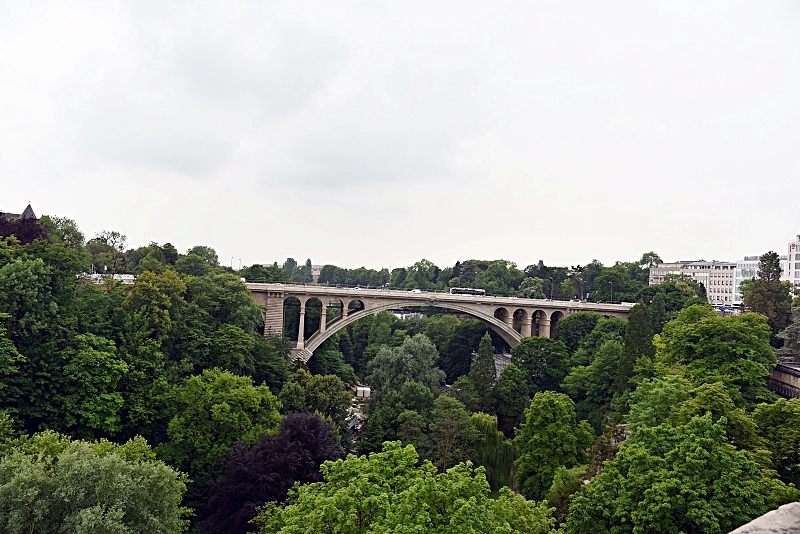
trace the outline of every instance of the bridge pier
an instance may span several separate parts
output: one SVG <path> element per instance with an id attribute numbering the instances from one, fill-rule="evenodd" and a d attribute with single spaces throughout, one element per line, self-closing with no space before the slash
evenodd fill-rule
<path id="1" fill-rule="evenodd" d="M 305 344 L 304 341 L 305 313 L 305 302 L 302 302 L 300 308 L 300 314 L 298 332 L 298 336 L 296 348 L 300 350 L 304 349 Z"/>
<path id="2" fill-rule="evenodd" d="M 320 319 L 320 323 L 319 330 L 320 333 L 324 333 L 326 329 L 327 317 L 327 308 L 324 302 L 323 302 Z"/>
<path id="3" fill-rule="evenodd" d="M 532 317 L 526 317 L 522 319 L 522 324 L 521 333 L 523 337 L 532 337 Z"/>
<path id="4" fill-rule="evenodd" d="M 539 336 L 542 337 L 550 338 L 551 336 L 550 328 L 551 322 L 549 318 L 542 318 L 539 323 Z"/>

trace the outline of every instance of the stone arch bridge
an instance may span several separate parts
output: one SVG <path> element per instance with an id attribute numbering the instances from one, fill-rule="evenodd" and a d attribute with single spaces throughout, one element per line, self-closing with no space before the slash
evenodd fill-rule
<path id="1" fill-rule="evenodd" d="M 325 340 L 339 330 L 364 317 L 384 311 L 421 307 L 435 307 L 471 316 L 484 322 L 513 348 L 525 337 L 538 335 L 549 338 L 551 329 L 560 318 L 576 312 L 587 311 L 627 319 L 631 305 L 486 296 L 456 295 L 448 293 L 399 290 L 347 288 L 271 283 L 246 283 L 255 302 L 265 307 L 265 333 L 284 334 L 284 311 L 287 301 L 299 302 L 300 316 L 297 341 L 292 351 L 291 359 L 306 362 Z M 306 339 L 305 334 L 306 307 L 318 305 L 321 309 L 319 329 Z"/>

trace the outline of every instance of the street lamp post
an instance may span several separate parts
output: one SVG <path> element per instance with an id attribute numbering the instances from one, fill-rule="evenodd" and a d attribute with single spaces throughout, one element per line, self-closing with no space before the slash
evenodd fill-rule
<path id="1" fill-rule="evenodd" d="M 613 282 L 611 281 L 609 281 L 610 287 L 610 296 L 611 294 L 610 303 L 614 304 L 613 303 Z"/>
<path id="2" fill-rule="evenodd" d="M 549 277 L 549 278 L 551 282 L 551 292 L 550 299 L 552 302 L 553 298 L 553 290 L 554 282 L 553 277 Z"/>

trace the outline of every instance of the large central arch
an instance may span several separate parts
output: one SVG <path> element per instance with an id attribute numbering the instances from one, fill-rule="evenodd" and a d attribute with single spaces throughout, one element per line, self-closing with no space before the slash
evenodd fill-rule
<path id="1" fill-rule="evenodd" d="M 314 350 L 333 334 L 350 324 L 369 315 L 374 315 L 382 311 L 387 311 L 400 308 L 420 307 L 421 303 L 417 301 L 400 301 L 380 305 L 355 312 L 344 318 L 340 317 L 328 323 L 324 332 L 318 331 L 306 340 L 304 353 L 298 356 L 305 362 L 310 357 Z M 505 341 L 512 348 L 521 342 L 522 335 L 507 324 L 493 317 L 456 303 L 438 301 L 434 304 L 424 304 L 422 305 L 457 311 L 471 316 L 485 323 Z"/>

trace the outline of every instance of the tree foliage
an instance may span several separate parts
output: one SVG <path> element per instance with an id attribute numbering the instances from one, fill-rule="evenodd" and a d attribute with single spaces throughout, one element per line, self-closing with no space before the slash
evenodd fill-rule
<path id="1" fill-rule="evenodd" d="M 497 498 L 490 498 L 490 489 L 481 469 L 474 469 L 471 464 L 460 464 L 439 475 L 429 461 L 417 466 L 418 456 L 412 446 L 401 447 L 399 443 L 387 442 L 382 452 L 360 457 L 349 456 L 345 459 L 323 464 L 324 482 L 299 486 L 292 490 L 285 506 L 273 504 L 264 507 L 256 519 L 261 534 L 276 533 L 334 532 L 344 534 L 433 532 L 444 534 L 481 534 L 486 532 L 543 534 L 550 532 L 553 521 L 544 505 L 528 501 L 505 488 Z"/>
<path id="2" fill-rule="evenodd" d="M 153 457 L 148 445 L 140 437 L 121 446 L 106 442 L 90 443 L 76 441 L 48 432 L 21 440 L 4 452 L 0 461 L 0 531 L 11 534 L 71 532 L 88 534 L 98 532 L 144 532 L 165 533 L 184 532 L 188 526 L 185 509 L 181 507 L 182 496 L 186 489 L 186 477 Z"/>
<path id="3" fill-rule="evenodd" d="M 552 339 L 563 342 L 567 349 L 570 355 L 574 354 L 584 337 L 588 335 L 595 327 L 600 319 L 602 319 L 602 315 L 592 312 L 578 312 L 567 316 L 558 321 L 553 331 Z"/>
<path id="4" fill-rule="evenodd" d="M 444 374 L 436 365 L 438 354 L 434 345 L 422 333 L 410 338 L 406 338 L 400 347 L 383 346 L 368 366 L 366 378 L 368 383 L 379 391 L 400 388 L 405 381 L 412 380 L 423 384 L 437 394 L 444 381 Z"/>
<path id="5" fill-rule="evenodd" d="M 175 465 L 193 474 L 208 474 L 218 469 L 220 461 L 237 441 L 252 443 L 263 434 L 276 431 L 280 418 L 278 411 L 279 402 L 266 385 L 254 386 L 250 378 L 237 376 L 218 369 L 208 369 L 201 375 L 191 377 L 177 393 L 179 410 L 170 422 L 167 430 L 170 441 L 159 446 L 156 450 Z"/>
<path id="6" fill-rule="evenodd" d="M 615 532 L 727 532 L 765 512 L 762 479 L 758 466 L 745 452 L 737 451 L 727 443 L 724 420 L 714 423 L 710 414 L 692 418 L 687 424 L 675 427 L 667 424 L 641 429 L 622 444 L 616 458 L 606 463 L 603 472 L 592 480 L 586 488 L 574 496 L 569 509 L 568 533 L 583 534 Z"/>
<path id="7" fill-rule="evenodd" d="M 541 500 L 552 483 L 555 470 L 560 466 L 571 468 L 586 461 L 585 451 L 592 442 L 593 434 L 591 428 L 586 421 L 578 422 L 573 402 L 566 395 L 549 391 L 536 393 L 525 413 L 525 421 L 521 426 L 514 440 L 518 453 L 515 462 L 520 489 L 527 498 Z"/>
<path id="8" fill-rule="evenodd" d="M 223 474 L 210 482 L 210 494 L 206 519 L 198 524 L 202 532 L 209 534 L 234 534 L 254 531 L 255 527 L 248 522 L 257 515 L 257 508 L 269 501 L 283 501 L 294 482 L 306 483 L 322 481 L 322 476 L 319 467 L 324 461 L 338 459 L 342 454 L 329 424 L 317 414 L 290 414 L 281 421 L 279 433 L 275 436 L 263 435 L 251 446 L 244 442 L 237 442 L 224 460 L 225 469 Z"/>
<path id="9" fill-rule="evenodd" d="M 497 370 L 494 357 L 494 348 L 492 344 L 491 337 L 487 332 L 481 339 L 475 360 L 472 364 L 469 374 L 469 378 L 475 386 L 475 390 L 480 400 L 479 407 L 479 411 L 486 411 L 491 403 L 491 394 L 497 378 Z"/>
<path id="10" fill-rule="evenodd" d="M 769 344 L 770 331 L 765 317 L 752 313 L 746 313 L 739 316 L 720 316 L 708 306 L 691 306 L 682 311 L 677 319 L 667 324 L 662 333 L 654 339 L 657 350 L 656 359 L 662 364 L 670 367 L 679 365 L 695 384 L 718 382 L 724 383 L 731 397 L 738 406 L 753 406 L 760 402 L 774 399 L 774 395 L 767 388 L 766 380 L 770 370 L 776 363 L 775 353 Z"/>
<path id="11" fill-rule="evenodd" d="M 652 318 L 647 308 L 642 304 L 636 304 L 630 311 L 617 381 L 617 389 L 620 394 L 630 388 L 629 382 L 634 373 L 634 367 L 638 358 L 646 358 L 652 360 L 655 354 L 655 347 L 653 343 L 653 327 Z"/>
<path id="12" fill-rule="evenodd" d="M 781 282 L 781 271 L 780 259 L 777 253 L 770 251 L 760 257 L 758 275 L 748 286 L 744 294 L 744 303 L 747 309 L 766 316 L 772 333 L 775 334 L 787 326 L 790 317 L 792 298 L 790 292 L 791 284 L 785 284 Z M 776 340 L 775 345 L 779 346 Z"/>
<path id="13" fill-rule="evenodd" d="M 507 437 L 512 437 L 514 430 L 522 419 L 526 408 L 530 402 L 530 392 L 524 372 L 512 363 L 505 366 L 493 391 L 493 411 L 497 414 L 499 428 Z"/>
<path id="14" fill-rule="evenodd" d="M 534 393 L 538 391 L 557 391 L 561 382 L 569 370 L 569 353 L 563 342 L 555 339 L 540 337 L 526 337 L 520 343 L 512 349 L 512 362 L 525 373 L 529 391 Z"/>

